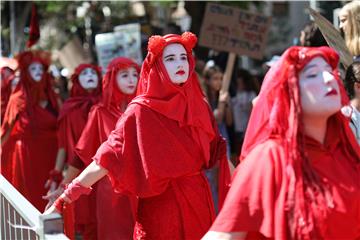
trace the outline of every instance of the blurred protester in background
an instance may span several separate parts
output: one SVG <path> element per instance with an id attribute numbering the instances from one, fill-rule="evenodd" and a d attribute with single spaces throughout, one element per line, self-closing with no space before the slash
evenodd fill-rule
<path id="1" fill-rule="evenodd" d="M 252 102 L 255 98 L 259 90 L 259 85 L 255 81 L 250 72 L 244 69 L 239 69 L 237 75 L 237 88 L 236 95 L 231 99 L 232 107 L 234 118 L 235 140 L 233 145 L 236 150 L 236 155 L 239 156 L 244 138 L 248 122 L 252 108 Z"/>
<path id="2" fill-rule="evenodd" d="M 350 2 L 343 6 L 343 7 L 339 13 L 339 19 L 340 23 L 339 27 L 343 34 L 345 39 L 346 44 L 350 52 L 356 61 L 360 61 L 360 1 L 356 0 Z"/>
<path id="3" fill-rule="evenodd" d="M 29 51 L 20 53 L 17 57 L 20 73 L 19 82 L 10 97 L 2 125 L 1 132 L 1 142 L 3 149 L 1 158 L 2 166 L 7 166 L 3 171 L 12 171 L 4 174 L 15 188 L 21 193 L 41 212 L 45 207 L 46 201 L 41 198 L 46 192 L 44 185 L 47 179 L 49 171 L 52 169 L 57 150 L 57 139 L 56 135 L 57 123 L 57 117 L 59 109 L 58 103 L 58 97 L 53 90 L 51 83 L 51 75 L 47 72 L 50 62 L 50 56 L 48 53 L 39 51 Z"/>
<path id="4" fill-rule="evenodd" d="M 207 62 L 202 75 L 205 91 L 208 101 L 212 110 L 219 129 L 220 133 L 226 140 L 227 152 L 227 156 L 229 160 L 231 156 L 230 142 L 230 138 L 227 130 L 227 126 L 231 126 L 233 121 L 230 97 L 229 93 L 227 92 L 224 93 L 220 91 L 222 86 L 223 77 L 223 73 L 219 66 L 217 66 L 213 60 Z M 217 167 L 210 169 L 206 170 L 206 175 L 210 183 L 213 198 L 216 212 L 218 211 L 217 204 L 218 206 L 218 168 Z"/>
<path id="5" fill-rule="evenodd" d="M 58 121 L 58 128 L 57 132 L 59 148 L 57 154 L 55 168 L 50 172 L 50 176 L 45 186 L 46 188 L 50 188 L 50 192 L 54 191 L 58 186 L 62 179 L 62 173 L 64 168 L 74 157 L 75 146 L 79 139 L 87 121 L 89 112 L 92 106 L 100 100 L 101 96 L 101 69 L 95 65 L 87 64 L 80 64 L 71 77 L 72 85 L 70 96 L 64 103 L 59 114 Z M 75 228 L 76 232 L 80 232 L 84 239 L 96 239 L 96 221 L 91 217 L 91 213 L 94 212 L 95 206 L 91 206 L 90 203 L 91 199 L 87 196 L 82 196 L 75 205 Z M 72 231 L 68 229 L 65 229 L 68 237 L 72 239 L 74 238 Z"/>
<path id="6" fill-rule="evenodd" d="M 5 116 L 6 107 L 8 103 L 10 96 L 12 92 L 12 81 L 14 80 L 15 76 L 15 71 L 13 70 L 9 67 L 2 67 L 0 71 L 1 71 L 1 123 L 3 122 L 4 114 Z"/>
<path id="7" fill-rule="evenodd" d="M 348 68 L 346 72 L 345 81 L 344 79 L 346 89 L 349 97 L 351 99 L 350 106 L 350 111 L 351 117 L 350 126 L 352 129 L 359 144 L 360 144 L 360 62 L 353 62 Z"/>

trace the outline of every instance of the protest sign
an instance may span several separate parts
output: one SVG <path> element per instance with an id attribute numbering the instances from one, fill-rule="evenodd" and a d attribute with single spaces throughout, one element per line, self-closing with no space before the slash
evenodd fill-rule
<path id="1" fill-rule="evenodd" d="M 75 68 L 80 64 L 85 63 L 91 63 L 92 59 L 88 53 L 86 52 L 82 46 L 80 39 L 77 37 L 75 37 L 69 41 L 61 50 L 57 51 L 55 55 L 57 56 L 62 66 L 63 66 L 68 69 L 70 75 L 74 72 Z"/>
<path id="2" fill-rule="evenodd" d="M 207 6 L 200 33 L 199 45 L 211 48 L 217 50 L 231 52 L 241 55 L 246 55 L 253 58 L 262 59 L 267 40 L 267 37 L 271 22 L 271 18 L 257 13 L 252 13 L 238 8 L 221 5 L 213 3 L 208 3 Z"/>
<path id="3" fill-rule="evenodd" d="M 138 64 L 142 64 L 141 44 L 140 31 L 140 24 L 128 24 L 126 25 L 117 26 L 114 28 L 114 32 L 109 33 L 97 34 L 95 37 L 95 42 L 99 65 L 105 70 L 107 66 L 111 60 L 117 57 L 125 57 L 130 58 L 137 62 Z"/>

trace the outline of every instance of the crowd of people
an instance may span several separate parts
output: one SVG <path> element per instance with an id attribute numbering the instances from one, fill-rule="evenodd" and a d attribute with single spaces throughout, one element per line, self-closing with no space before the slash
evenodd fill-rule
<path id="1" fill-rule="evenodd" d="M 1 69 L 1 174 L 43 214 L 60 213 L 64 220 L 64 232 L 71 239 L 202 239 L 360 239 L 360 2 L 354 1 L 345 5 L 340 12 L 340 28 L 354 62 L 341 72 L 338 52 L 328 46 L 316 24 L 310 22 L 300 34 L 300 46 L 291 46 L 280 56 L 273 59 L 264 78 L 261 82 L 246 69 L 235 68 L 232 91 L 222 91 L 224 71 L 213 59 L 198 66 L 192 53 L 198 38 L 192 33 L 156 35 L 149 38 L 146 56 L 141 66 L 127 57 L 117 57 L 110 62 L 103 77 L 100 68 L 94 64 L 79 64 L 71 77 L 71 90 L 65 102 L 54 90 L 54 79 L 49 73 L 50 55 L 42 51 L 25 51 L 16 56 L 19 67 L 16 72 L 8 67 Z"/>

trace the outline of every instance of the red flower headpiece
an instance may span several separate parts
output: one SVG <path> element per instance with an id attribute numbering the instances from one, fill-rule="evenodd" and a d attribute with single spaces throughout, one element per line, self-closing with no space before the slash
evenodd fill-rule
<path id="1" fill-rule="evenodd" d="M 164 35 L 166 36 L 155 35 L 149 38 L 148 45 L 148 52 L 152 54 L 151 60 L 149 61 L 149 65 L 152 65 L 157 57 L 169 43 L 178 43 L 182 44 L 188 53 L 190 53 L 197 42 L 197 36 L 190 32 L 185 32 L 180 36 L 181 35 L 172 34 Z"/>

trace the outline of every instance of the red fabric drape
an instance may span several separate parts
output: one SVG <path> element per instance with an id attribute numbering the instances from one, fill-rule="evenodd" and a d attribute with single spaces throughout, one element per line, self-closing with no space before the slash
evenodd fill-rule
<path id="1" fill-rule="evenodd" d="M 65 101 L 59 114 L 57 135 L 59 148 L 64 148 L 66 153 L 66 162 L 71 161 L 75 156 L 75 146 L 80 137 L 88 118 L 88 114 L 92 106 L 100 100 L 102 87 L 100 80 L 97 88 L 90 92 L 86 91 L 80 84 L 79 80 L 79 76 L 82 71 L 87 68 L 91 68 L 95 70 L 99 80 L 101 79 L 101 71 L 99 67 L 91 64 L 80 64 L 75 70 L 73 75 L 71 76 L 72 86 L 70 96 L 70 98 Z M 70 238 L 74 238 L 74 230 L 70 230 L 74 227 L 74 219 L 76 231 L 81 233 L 86 236 L 85 239 L 92 239 L 96 238 L 96 231 L 94 227 L 97 223 L 91 218 L 92 212 L 95 213 L 95 209 L 92 203 L 95 202 L 94 197 L 82 196 L 73 204 L 68 206 L 68 207 L 64 212 L 64 218 L 67 219 L 65 229 L 67 234 Z"/>
<path id="2" fill-rule="evenodd" d="M 10 131 L 12 123 L 15 124 L 10 134 L 9 140 L 2 144 L 3 150 L 1 160 L 12 166 L 11 170 L 12 174 L 10 181 L 39 211 L 43 211 L 47 202 L 41 198 L 46 194 L 44 186 L 55 159 L 57 150 L 56 129 L 56 120 L 58 108 L 56 97 L 51 85 L 51 77 L 46 71 L 50 60 L 43 56 L 49 56 L 42 52 L 24 52 L 18 56 L 20 72 L 20 81 L 10 98 L 5 114 L 3 124 L 2 122 L 1 136 Z M 37 83 L 31 79 L 27 67 L 34 61 L 42 63 L 44 67 L 44 74 L 40 82 Z M 39 103 L 42 99 L 48 101 L 45 108 L 40 107 Z"/>
<path id="3" fill-rule="evenodd" d="M 14 72 L 11 68 L 7 67 L 3 67 L 0 71 L 1 71 L 1 122 L 2 124 L 8 102 L 12 91 L 11 87 L 11 83 L 15 76 Z"/>
<path id="4" fill-rule="evenodd" d="M 70 98 L 65 101 L 59 114 L 58 121 L 58 136 L 59 148 L 64 148 L 66 152 L 66 162 L 68 162 L 74 158 L 74 154 L 75 146 L 78 140 L 79 139 L 87 121 L 89 110 L 90 112 L 91 107 L 101 99 L 101 89 L 102 91 L 101 80 L 97 88 L 90 92 L 88 92 L 83 88 L 81 86 L 78 78 L 80 73 L 87 68 L 91 68 L 95 70 L 98 76 L 99 80 L 101 79 L 101 73 L 100 68 L 94 65 L 88 64 L 80 64 L 75 70 L 75 71 L 71 78 L 72 82 L 72 87 L 71 91 Z"/>
<path id="5" fill-rule="evenodd" d="M 32 6 L 32 10 L 31 17 L 29 34 L 29 38 L 26 45 L 27 45 L 28 49 L 38 41 L 40 37 L 40 33 L 39 22 L 38 16 L 36 8 L 36 6 L 33 2 Z"/>
<path id="6" fill-rule="evenodd" d="M 258 232 L 269 238 L 282 239 L 294 238 L 299 239 L 336 239 L 349 230 L 359 229 L 358 225 L 353 224 L 346 227 L 339 227 L 334 223 L 360 217 L 357 210 L 347 209 L 345 215 L 339 216 L 336 212 L 345 210 L 338 207 L 346 202 L 353 206 L 352 200 L 359 203 L 359 157 L 360 151 L 349 127 L 349 120 L 342 115 L 340 111 L 329 118 L 328 123 L 328 136 L 324 147 L 319 143 L 316 148 L 311 147 L 302 129 L 301 118 L 301 107 L 299 94 L 298 75 L 305 65 L 314 58 L 319 56 L 325 59 L 333 69 L 333 73 L 340 87 L 341 101 L 343 105 L 348 103 L 347 96 L 337 71 L 338 55 L 329 47 L 313 48 L 291 47 L 282 56 L 278 63 L 270 69 L 265 78 L 257 102 L 254 107 L 250 118 L 240 159 L 244 161 L 238 167 L 223 209 L 210 230 L 229 232 L 233 231 Z M 322 185 L 330 190 L 336 209 L 332 209 L 328 197 L 325 198 L 318 192 L 316 204 L 309 199 L 304 173 L 308 175 L 310 170 L 314 171 L 318 176 Z M 348 170 L 351 177 L 342 174 Z M 304 165 L 307 160 L 311 165 Z M 359 237 L 359 232 L 352 235 Z M 337 181 L 344 183 L 341 187 Z M 334 170 L 339 169 L 338 175 Z M 331 230 L 335 225 L 337 229 Z"/>
<path id="7" fill-rule="evenodd" d="M 159 36 L 149 39 L 149 52 L 142 67 L 137 98 L 132 101 L 106 142 L 102 144 L 94 158 L 99 164 L 108 169 L 110 178 L 116 190 L 125 193 L 130 193 L 139 197 L 135 238 L 140 239 L 199 239 L 208 229 L 214 217 L 214 208 L 208 183 L 201 170 L 226 160 L 226 146 L 224 140 L 219 134 L 211 111 L 200 89 L 194 70 L 194 63 L 190 52 L 196 41 L 196 37 L 188 32 L 181 36 L 175 35 Z M 159 59 L 165 46 L 174 42 L 182 44 L 187 49 L 191 72 L 188 79 L 182 86 L 177 86 L 171 83 L 166 71 Z"/>
<path id="8" fill-rule="evenodd" d="M 87 165 L 91 163 L 91 158 L 95 153 L 98 148 L 107 138 L 110 133 L 114 128 L 117 121 L 124 110 L 122 107 L 126 106 L 135 95 L 127 95 L 122 93 L 117 86 L 116 79 L 117 72 L 130 67 L 134 67 L 139 70 L 138 64 L 129 59 L 120 57 L 112 60 L 107 68 L 107 71 L 103 79 L 103 95 L 101 101 L 92 108 L 83 132 L 76 146 L 76 155 Z M 104 178 L 96 184 L 96 211 L 98 239 L 130 239 L 133 234 L 135 220 L 134 219 L 136 201 L 135 197 L 131 197 L 114 192 L 108 178 Z"/>

